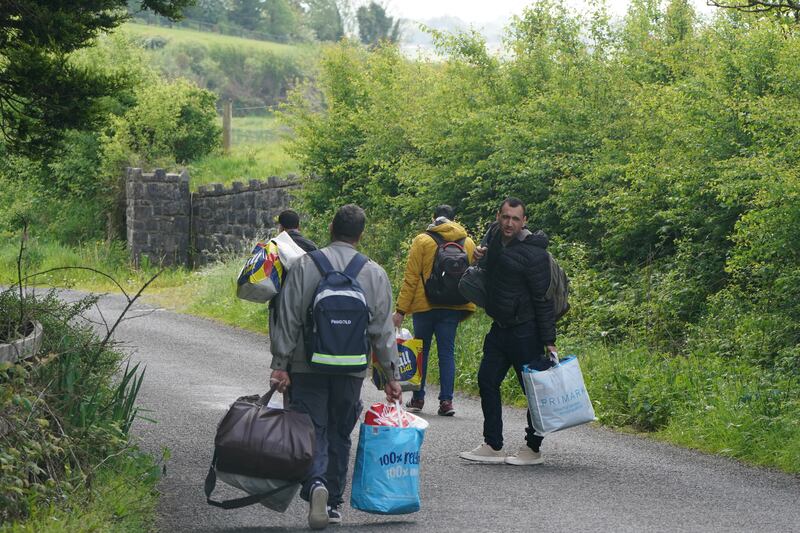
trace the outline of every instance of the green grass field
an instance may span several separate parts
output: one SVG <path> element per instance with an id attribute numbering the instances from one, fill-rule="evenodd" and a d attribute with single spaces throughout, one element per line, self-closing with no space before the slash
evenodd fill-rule
<path id="1" fill-rule="evenodd" d="M 209 45 L 218 45 L 231 46 L 239 48 L 250 48 L 257 51 L 263 51 L 273 53 L 290 55 L 302 52 L 307 47 L 300 45 L 293 45 L 264 41 L 181 28 L 173 28 L 129 22 L 121 26 L 121 31 L 134 38 L 141 39 L 157 37 L 162 37 L 173 43 L 205 43 Z"/>
<path id="2" fill-rule="evenodd" d="M 30 516 L 23 523 L 0 524 L 0 533 L 69 533 L 77 531 L 92 532 L 110 531 L 125 532 L 140 532 L 153 531 L 159 494 L 156 488 L 160 472 L 155 460 L 150 456 L 142 454 L 130 454 L 116 458 L 93 472 L 92 483 L 82 487 L 75 487 L 71 492 L 69 502 L 66 506 L 52 505 L 37 505 Z"/>
<path id="3" fill-rule="evenodd" d="M 284 151 L 286 129 L 280 125 L 275 117 L 268 115 L 264 116 L 233 117 L 232 126 L 232 144 L 231 153 L 227 156 L 220 153 L 212 154 L 195 161 L 188 166 L 191 189 L 196 190 L 199 186 L 213 183 L 227 184 L 237 181 L 246 182 L 251 179 L 263 180 L 272 176 L 284 177 L 299 172 L 299 165 Z"/>

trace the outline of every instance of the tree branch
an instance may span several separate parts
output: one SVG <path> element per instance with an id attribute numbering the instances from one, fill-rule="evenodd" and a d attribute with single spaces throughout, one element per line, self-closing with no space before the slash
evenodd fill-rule
<path id="1" fill-rule="evenodd" d="M 162 268 L 145 283 L 136 293 L 133 298 L 128 298 L 128 303 L 103 340 L 100 345 L 100 350 L 104 349 L 111 337 L 113 333 L 120 323 L 130 308 L 141 295 L 146 288 L 166 269 Z"/>

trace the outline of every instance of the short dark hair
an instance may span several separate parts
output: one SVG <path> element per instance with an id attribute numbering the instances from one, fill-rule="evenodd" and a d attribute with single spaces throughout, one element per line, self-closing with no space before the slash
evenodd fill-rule
<path id="1" fill-rule="evenodd" d="M 523 217 L 526 213 L 526 208 L 524 203 L 518 198 L 514 197 L 507 197 L 501 204 L 499 210 L 500 211 L 502 210 L 503 206 L 507 205 L 513 208 L 521 206 L 523 211 Z"/>
<path id="2" fill-rule="evenodd" d="M 354 241 L 359 240 L 366 223 L 366 215 L 364 211 L 360 206 L 353 204 L 347 204 L 338 209 L 333 219 L 331 227 L 331 231 L 333 238 L 337 240 Z"/>
<path id="3" fill-rule="evenodd" d="M 434 212 L 434 218 L 444 217 L 450 220 L 454 219 L 455 212 L 454 208 L 449 205 L 442 204 L 435 207 Z"/>
<path id="4" fill-rule="evenodd" d="M 299 227 L 300 217 L 296 211 L 288 209 L 283 211 L 279 214 L 278 221 L 281 226 L 285 229 L 296 229 Z"/>

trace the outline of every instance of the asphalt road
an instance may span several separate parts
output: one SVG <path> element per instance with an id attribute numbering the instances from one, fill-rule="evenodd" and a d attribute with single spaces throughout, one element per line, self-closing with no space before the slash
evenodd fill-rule
<path id="1" fill-rule="evenodd" d="M 481 443 L 481 410 L 476 397 L 456 396 L 456 417 L 437 417 L 433 406 L 422 413 L 430 422 L 421 454 L 421 512 L 391 518 L 358 512 L 345 505 L 343 525 L 328 528 L 345 531 L 424 531 L 428 532 L 495 531 L 612 531 L 616 532 L 683 531 L 800 532 L 800 478 L 600 428 L 583 425 L 546 438 L 543 448 L 544 466 L 475 465 L 459 459 L 457 453 Z M 136 306 L 132 314 L 140 317 L 123 322 L 116 335 L 134 359 L 148 365 L 139 402 L 158 423 L 137 421 L 133 432 L 143 448 L 158 454 L 165 447 L 171 452 L 160 488 L 159 531 L 248 532 L 306 529 L 306 504 L 298 500 L 282 515 L 258 505 L 230 512 L 206 505 L 202 484 L 211 458 L 216 424 L 237 396 L 265 392 L 269 370 L 268 338 L 198 318 L 156 309 L 143 304 Z M 524 410 L 508 408 L 504 410 L 506 446 L 514 449 L 523 442 Z M 103 297 L 100 306 L 107 318 L 116 316 L 125 302 L 118 296 Z M 364 383 L 364 404 L 380 400 L 381 394 L 369 383 Z M 243 494 L 219 484 L 216 496 L 229 499 Z"/>

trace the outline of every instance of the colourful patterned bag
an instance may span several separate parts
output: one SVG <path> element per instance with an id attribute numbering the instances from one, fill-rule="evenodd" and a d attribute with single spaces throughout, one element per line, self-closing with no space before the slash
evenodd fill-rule
<path id="1" fill-rule="evenodd" d="M 403 391 L 420 391 L 424 364 L 423 357 L 423 343 L 422 339 L 413 338 L 407 329 L 403 328 L 397 335 L 397 343 L 400 379 L 400 383 Z M 384 389 L 387 379 L 384 372 L 373 353 L 372 358 L 372 381 L 379 390 Z"/>
<path id="2" fill-rule="evenodd" d="M 297 259 L 305 253 L 291 238 L 286 232 L 282 232 L 267 243 L 258 242 L 253 249 L 249 258 L 240 272 L 237 279 L 237 297 L 246 300 L 258 303 L 265 303 L 270 300 L 280 291 L 286 272 Z"/>

